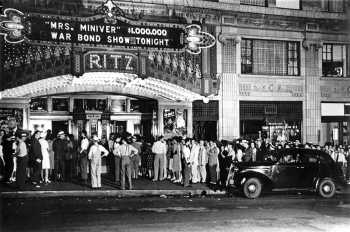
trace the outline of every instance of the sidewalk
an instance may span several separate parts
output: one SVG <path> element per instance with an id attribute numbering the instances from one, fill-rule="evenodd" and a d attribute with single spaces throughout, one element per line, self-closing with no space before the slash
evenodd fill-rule
<path id="1" fill-rule="evenodd" d="M 200 195 L 222 195 L 226 193 L 223 191 L 214 191 L 210 189 L 204 184 L 194 184 L 190 187 L 186 187 L 186 188 L 179 184 L 175 184 L 167 180 L 155 182 L 144 178 L 133 180 L 133 190 L 121 190 L 117 184 L 106 177 L 102 179 L 102 189 L 98 190 L 93 190 L 88 186 L 78 181 L 68 182 L 54 182 L 47 185 L 41 185 L 41 188 L 36 188 L 28 183 L 24 191 L 18 191 L 12 186 L 1 184 L 0 186 L 1 198 L 20 198 L 43 197 L 125 197 L 148 196 L 160 196 L 164 197 L 168 196 L 185 195 L 199 196 Z"/>

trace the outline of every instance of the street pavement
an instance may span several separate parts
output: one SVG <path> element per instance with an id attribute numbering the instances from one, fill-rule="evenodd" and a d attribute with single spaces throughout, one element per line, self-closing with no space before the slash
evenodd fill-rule
<path id="1" fill-rule="evenodd" d="M 267 231 L 271 232 L 278 231 L 345 231 L 350 231 L 350 195 L 337 195 L 332 199 L 323 199 L 312 194 L 289 193 L 289 194 L 274 193 L 264 195 L 260 198 L 255 200 L 246 199 L 238 195 L 214 197 L 205 196 L 199 197 L 182 196 L 174 197 L 164 196 L 160 197 L 114 198 L 95 198 L 85 197 L 47 198 L 3 199 L 2 206 L 3 221 L 1 231 L 5 232 L 12 231 L 82 231 L 86 232 L 113 231 L 188 231 Z"/>

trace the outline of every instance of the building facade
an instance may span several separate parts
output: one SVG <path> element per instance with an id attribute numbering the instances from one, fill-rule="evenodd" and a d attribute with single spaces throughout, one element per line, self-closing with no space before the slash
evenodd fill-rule
<path id="1" fill-rule="evenodd" d="M 72 52 L 78 48 L 40 45 L 14 46 L 1 41 L 1 77 L 1 95 L 0 106 L 5 116 L 16 111 L 23 115 L 23 127 L 32 130 L 40 126 L 55 131 L 63 129 L 75 135 L 85 128 L 89 133 L 96 132 L 102 136 L 114 132 L 120 133 L 125 131 L 146 136 L 165 134 L 169 136 L 180 134 L 198 138 L 231 140 L 240 137 L 251 138 L 266 137 L 274 140 L 281 138 L 322 144 L 326 142 L 350 143 L 350 90 L 349 41 L 347 17 L 348 2 L 344 0 L 221 0 L 214 1 L 188 0 L 171 1 L 157 0 L 141 0 L 136 3 L 132 1 L 114 1 L 125 12 L 143 19 L 152 18 L 164 21 L 184 21 L 188 23 L 199 23 L 203 29 L 216 37 L 216 46 L 202 50 L 200 55 L 157 51 L 145 52 L 150 70 L 146 79 L 139 79 L 137 74 L 127 73 L 121 70 L 86 72 L 79 77 L 72 75 Z M 49 0 L 36 1 L 4 1 L 4 6 L 32 12 L 67 15 L 91 16 L 104 0 L 61 1 Z M 114 53 L 113 49 L 106 47 L 98 52 Z M 139 55 L 138 51 L 123 50 L 123 52 Z M 18 100 L 18 108 L 13 107 Z"/>

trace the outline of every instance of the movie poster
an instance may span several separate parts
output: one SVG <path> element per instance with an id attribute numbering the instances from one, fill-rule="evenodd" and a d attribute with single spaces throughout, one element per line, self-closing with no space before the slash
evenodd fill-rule
<path id="1" fill-rule="evenodd" d="M 8 121 L 11 119 L 15 119 L 17 122 L 19 128 L 23 128 L 23 109 L 15 108 L 0 108 L 0 128 L 6 131 L 8 130 Z"/>
<path id="2" fill-rule="evenodd" d="M 163 113 L 164 131 L 164 133 L 165 137 L 184 136 L 188 135 L 187 134 L 187 110 L 179 109 L 165 109 Z"/>

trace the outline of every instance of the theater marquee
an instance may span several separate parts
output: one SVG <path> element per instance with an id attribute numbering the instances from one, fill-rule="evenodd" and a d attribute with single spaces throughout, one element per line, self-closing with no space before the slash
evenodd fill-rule
<path id="1" fill-rule="evenodd" d="M 47 43 L 51 45 L 89 47 L 87 48 L 106 47 L 111 47 L 119 49 L 150 50 L 160 50 L 176 52 L 186 51 L 193 54 L 199 54 L 203 48 L 209 48 L 215 44 L 215 37 L 208 33 L 201 31 L 200 25 L 188 25 L 172 23 L 150 22 L 139 19 L 133 19 L 129 17 L 111 0 L 107 0 L 101 7 L 97 9 L 98 14 L 91 17 L 74 17 L 55 15 L 48 15 L 33 13 L 29 13 L 25 14 L 15 9 L 9 8 L 5 9 L 0 17 L 0 34 L 4 35 L 5 41 L 9 43 L 18 43 L 25 42 L 33 44 L 40 43 L 40 44 Z"/>

